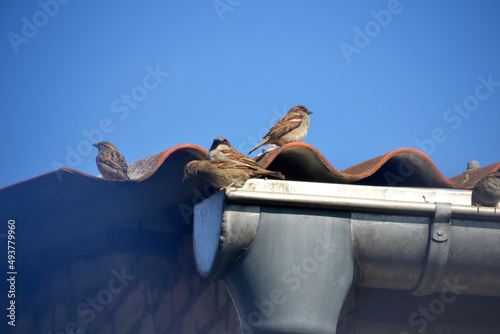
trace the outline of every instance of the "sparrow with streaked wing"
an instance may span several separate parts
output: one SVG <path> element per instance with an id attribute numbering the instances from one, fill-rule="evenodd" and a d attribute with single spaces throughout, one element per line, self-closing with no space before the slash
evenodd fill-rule
<path id="1" fill-rule="evenodd" d="M 270 171 L 258 166 L 251 166 L 247 164 L 237 163 L 225 160 L 194 160 L 185 165 L 184 170 L 183 181 L 192 176 L 197 175 L 203 178 L 217 188 L 221 190 L 229 186 L 240 187 L 250 178 L 265 177 L 269 176 L 281 179 L 285 178 L 280 172 Z"/>
<path id="2" fill-rule="evenodd" d="M 472 205 L 477 205 L 479 211 L 479 206 L 495 207 L 495 211 L 500 202 L 500 171 L 494 172 L 487 175 L 478 182 L 473 189 L 471 199 Z"/>
<path id="3" fill-rule="evenodd" d="M 120 181 L 125 180 L 130 180 L 127 174 L 128 166 L 124 158 L 117 149 L 114 145 L 106 141 L 102 141 L 92 145 L 99 149 L 99 151 L 96 157 L 96 161 L 98 169 L 104 179 Z"/>
<path id="4" fill-rule="evenodd" d="M 261 167 L 256 161 L 248 157 L 237 150 L 233 148 L 227 139 L 223 137 L 215 137 L 209 151 L 209 160 L 224 160 L 233 162 L 246 164 L 250 166 L 257 167 Z"/>
<path id="5" fill-rule="evenodd" d="M 283 117 L 271 128 L 262 141 L 249 152 L 249 154 L 251 153 L 261 146 L 268 144 L 275 144 L 279 146 L 282 146 L 288 143 L 295 142 L 301 142 L 306 137 L 310 121 L 308 116 L 313 113 L 304 106 L 298 105 L 289 110 L 289 112 Z"/>

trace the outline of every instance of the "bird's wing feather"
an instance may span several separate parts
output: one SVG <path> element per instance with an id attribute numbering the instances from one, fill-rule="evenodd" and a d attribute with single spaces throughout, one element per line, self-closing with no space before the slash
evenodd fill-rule
<path id="1" fill-rule="evenodd" d="M 99 161 L 115 169 L 117 169 L 122 170 L 126 172 L 128 170 L 128 166 L 125 160 L 121 154 L 119 152 L 115 151 L 109 151 L 105 153 L 107 154 L 105 155 L 109 155 L 107 159 L 103 159 L 103 157 L 99 157 Z"/>
<path id="2" fill-rule="evenodd" d="M 224 149 L 220 151 L 229 159 L 235 162 L 246 164 L 250 166 L 258 166 L 257 162 L 232 148 L 228 148 L 230 149 Z"/>
<path id="3" fill-rule="evenodd" d="M 282 136 L 296 128 L 300 126 L 303 120 L 302 116 L 296 113 L 292 113 L 286 115 L 278 121 L 276 125 L 271 128 L 266 136 L 272 138 L 277 138 Z"/>
<path id="4" fill-rule="evenodd" d="M 239 170 L 246 173 L 249 173 L 251 177 L 267 176 L 272 176 L 283 179 L 286 178 L 279 172 L 271 171 L 264 168 L 258 165 L 254 166 L 248 165 L 249 164 L 235 163 L 230 161 L 222 160 L 216 160 L 212 162 L 213 166 L 221 170 Z"/>
<path id="5" fill-rule="evenodd" d="M 212 165 L 217 168 L 222 169 L 245 169 L 252 168 L 252 167 L 246 164 L 238 163 L 232 161 L 224 160 L 213 160 L 215 161 L 211 161 Z"/>

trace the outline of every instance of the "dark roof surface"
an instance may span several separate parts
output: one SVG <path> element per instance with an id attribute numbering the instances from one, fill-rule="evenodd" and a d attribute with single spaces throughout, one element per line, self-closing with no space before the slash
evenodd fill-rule
<path id="1" fill-rule="evenodd" d="M 263 167 L 282 172 L 288 180 L 335 183 L 363 184 L 383 186 L 404 186 L 471 189 L 479 180 L 489 173 L 500 170 L 500 162 L 481 168 L 469 171 L 448 179 L 439 170 L 429 157 L 419 150 L 408 148 L 398 149 L 340 171 L 335 168 L 315 147 L 304 143 L 291 143 L 255 158 Z M 120 182 L 107 180 L 66 167 L 22 181 L 0 189 L 0 198 L 10 204 L 17 203 L 15 195 L 29 189 L 32 195 L 41 200 L 48 200 L 45 195 L 56 195 L 51 200 L 57 200 L 57 193 L 75 193 L 79 190 L 92 190 L 96 195 L 104 190 L 134 189 L 137 183 L 145 183 L 141 187 L 150 188 L 152 182 L 163 176 L 167 177 L 173 186 L 181 186 L 183 164 L 196 159 L 207 159 L 208 152 L 202 147 L 191 144 L 182 144 L 129 164 L 129 174 L 131 181 Z M 176 196 L 181 187 L 173 192 Z"/>
<path id="2" fill-rule="evenodd" d="M 88 248 L 87 240 L 93 240 L 93 246 L 109 247 L 108 236 L 118 229 L 134 229 L 160 231 L 166 233 L 176 233 L 190 230 L 194 205 L 213 194 L 215 190 L 200 178 L 193 178 L 182 183 L 183 166 L 191 160 L 207 159 L 208 152 L 198 145 L 183 144 L 158 153 L 128 165 L 131 181 L 110 181 L 69 168 L 62 168 L 0 189 L 0 216 L 4 219 L 16 219 L 19 236 L 23 235 L 24 248 L 18 251 L 28 255 L 58 246 L 65 250 L 64 244 L 81 242 L 81 248 Z M 500 162 L 447 179 L 443 175 L 428 156 L 415 149 L 404 148 L 393 151 L 341 171 L 332 166 L 316 148 L 304 143 L 291 143 L 259 157 L 259 163 L 263 166 L 283 173 L 287 180 L 389 186 L 450 188 L 469 189 L 486 174 L 500 169 Z"/>
<path id="3" fill-rule="evenodd" d="M 292 143 L 260 155 L 256 159 L 263 167 L 280 171 L 287 176 L 287 180 L 295 180 L 317 182 L 362 184 L 369 184 L 383 186 L 405 186 L 471 189 L 483 176 L 500 169 L 500 162 L 479 169 L 468 171 L 449 179 L 442 174 L 429 157 L 419 150 L 408 148 L 398 149 L 340 171 L 335 168 L 318 150 L 309 144 L 301 143 Z M 182 179 L 182 167 L 185 162 L 195 159 L 207 159 L 208 152 L 202 147 L 191 144 L 182 144 L 150 156 L 130 164 L 128 173 L 133 182 L 122 182 L 110 181 L 66 167 L 22 181 L 0 189 L 0 194 L 4 195 L 18 192 L 27 187 L 52 184 L 61 190 L 67 187 L 73 189 L 69 184 L 78 183 L 83 187 L 86 185 L 107 188 L 126 187 L 135 182 L 143 182 L 161 172 L 162 169 L 180 167 L 179 172 Z M 53 187 L 49 186 L 46 192 Z"/>
<path id="4" fill-rule="evenodd" d="M 270 169 L 280 171 L 290 180 L 321 182 L 342 183 L 387 186 L 422 187 L 449 188 L 471 189 L 479 180 L 487 174 L 500 169 L 500 162 L 447 179 L 439 170 L 430 158 L 421 151 L 410 148 L 403 148 L 392 151 L 341 171 L 337 170 L 317 149 L 310 145 L 303 143 L 294 143 L 283 146 L 257 158 L 261 165 Z"/>

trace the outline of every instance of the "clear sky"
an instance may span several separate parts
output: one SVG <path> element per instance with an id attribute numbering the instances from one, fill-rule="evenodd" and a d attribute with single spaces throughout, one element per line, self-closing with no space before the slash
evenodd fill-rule
<path id="1" fill-rule="evenodd" d="M 414 1 L 284 0 L 262 1 L 237 0 L 100 2 L 96 1 L 43 0 L 38 1 L 3 1 L 0 5 L 0 92 L 0 153 L 1 159 L 0 188 L 65 166 L 98 176 L 95 160 L 97 150 L 89 144 L 102 139 L 114 143 L 129 163 L 182 143 L 198 144 L 208 149 L 214 137 L 223 136 L 246 154 L 273 123 L 294 105 L 303 104 L 314 112 L 306 142 L 318 148 L 333 166 L 341 170 L 399 148 L 412 146 L 427 153 L 447 178 L 463 173 L 469 160 L 478 160 L 482 167 L 500 160 L 500 1 Z"/>

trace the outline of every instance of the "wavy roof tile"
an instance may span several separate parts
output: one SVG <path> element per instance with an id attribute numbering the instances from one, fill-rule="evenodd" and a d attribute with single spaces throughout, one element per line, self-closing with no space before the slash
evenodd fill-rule
<path id="1" fill-rule="evenodd" d="M 470 189 L 483 177 L 487 174 L 500 169 L 500 162 L 495 164 L 459 175 L 449 179 L 444 176 L 429 157 L 421 151 L 410 148 L 401 148 L 340 171 L 330 164 L 328 160 L 313 146 L 303 143 L 291 143 L 256 158 L 261 165 L 267 168 L 280 171 L 290 180 L 357 184 L 387 186 L 453 188 Z"/>
<path id="2" fill-rule="evenodd" d="M 19 233 L 23 229 L 29 229 L 25 236 L 26 254 L 36 253 L 63 243 L 81 242 L 90 238 L 95 239 L 97 235 L 106 235 L 116 229 L 132 227 L 169 229 L 175 233 L 190 230 L 194 205 L 212 194 L 216 191 L 200 178 L 193 178 L 182 183 L 183 168 L 186 163 L 192 160 L 207 159 L 208 152 L 200 146 L 184 143 L 130 164 L 129 171 L 130 181 L 110 181 L 69 168 L 62 168 L 0 189 L 0 216 L 26 222 L 19 225 Z M 500 169 L 500 162 L 486 167 L 470 171 L 449 179 L 445 178 L 429 157 L 417 150 L 406 148 L 396 150 L 343 170 L 339 171 L 313 146 L 303 143 L 291 143 L 258 157 L 259 163 L 265 167 L 282 172 L 288 180 L 388 186 L 452 188 L 469 189 L 486 174 Z M 30 240 L 28 236 L 44 235 L 44 237 Z M 182 220 L 187 224 L 178 224 Z M 89 247 L 83 243 L 82 248 Z M 101 240 L 102 246 L 107 244 Z M 175 223 L 164 224 L 170 221 Z"/>
<path id="3" fill-rule="evenodd" d="M 489 173 L 500 170 L 500 162 L 481 168 L 465 172 L 449 179 L 444 176 L 430 158 L 421 151 L 410 148 L 403 148 L 392 151 L 343 170 L 338 170 L 314 147 L 305 143 L 291 143 L 264 154 L 261 154 L 255 158 L 263 167 L 282 172 L 288 180 L 337 183 L 344 183 L 387 186 L 404 186 L 471 189 L 479 180 Z M 0 189 L 0 193 L 4 194 L 40 183 L 45 184 L 56 180 L 60 183 L 69 184 L 79 183 L 84 187 L 94 185 L 98 187 L 127 187 L 130 183 L 142 182 L 159 176 L 165 168 L 176 170 L 174 178 L 182 179 L 182 167 L 189 161 L 197 159 L 207 159 L 208 152 L 202 147 L 192 144 L 182 144 L 129 164 L 129 175 L 133 182 L 120 182 L 104 180 L 100 177 L 87 174 L 67 167 L 34 177 Z"/>

